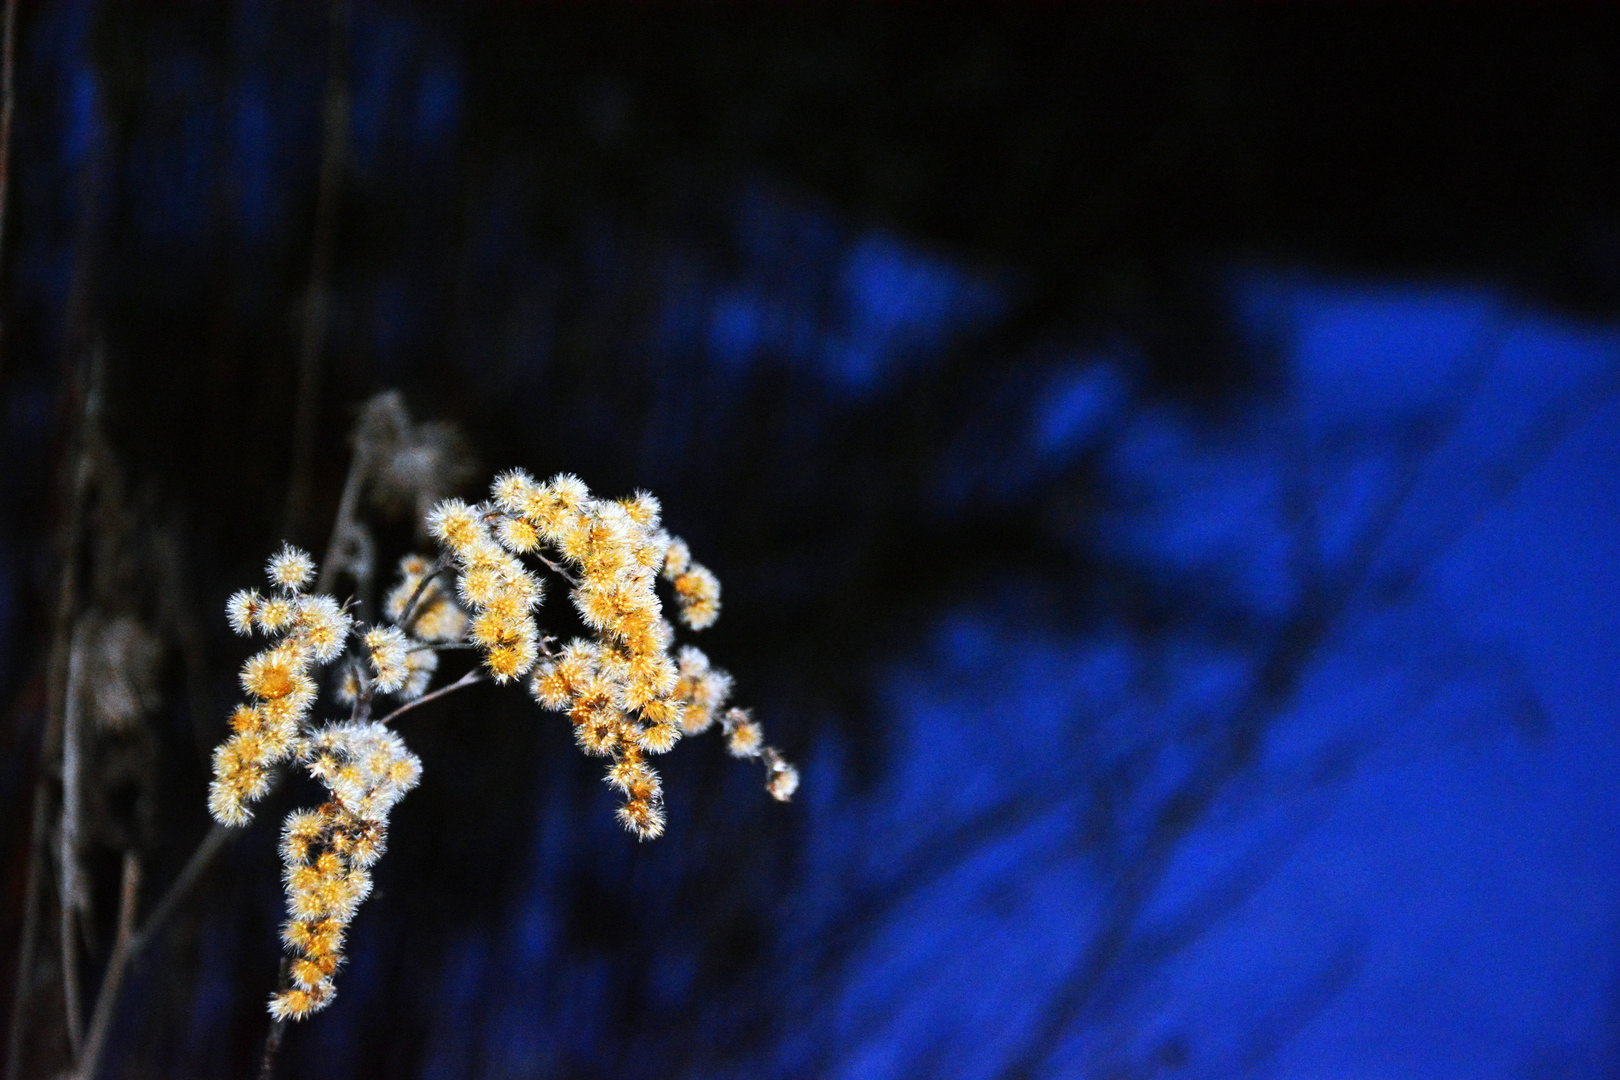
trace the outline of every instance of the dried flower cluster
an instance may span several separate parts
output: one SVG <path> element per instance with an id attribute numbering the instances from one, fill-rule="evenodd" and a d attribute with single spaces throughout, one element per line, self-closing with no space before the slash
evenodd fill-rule
<path id="1" fill-rule="evenodd" d="M 472 615 L 469 631 L 471 639 L 484 650 L 486 666 L 497 683 L 504 683 L 531 670 L 539 654 L 539 631 L 532 613 L 541 600 L 541 584 L 509 550 L 533 550 L 532 535 L 527 549 L 514 544 L 503 527 L 501 544 L 492 537 L 485 516 L 460 500 L 452 499 L 439 503 L 427 518 L 430 532 L 449 551 L 457 567 L 457 593 Z"/>
<path id="2" fill-rule="evenodd" d="M 285 925 L 282 938 L 295 957 L 288 967 L 292 986 L 275 993 L 269 1009 L 276 1018 L 300 1018 L 323 1007 L 333 996 L 332 976 L 341 961 L 341 947 L 346 927 L 371 888 L 368 869 L 381 855 L 385 844 L 388 812 L 420 777 L 420 761 L 406 749 L 400 737 L 378 722 L 329 724 L 299 742 L 297 757 L 327 788 L 332 798 L 315 811 L 295 811 L 285 820 L 281 848 L 290 919 Z"/>
<path id="3" fill-rule="evenodd" d="M 659 501 L 645 491 L 625 500 L 596 499 L 578 478 L 563 473 L 542 484 L 518 469 L 495 478 L 490 503 L 478 508 L 447 502 L 434 511 L 434 533 L 466 565 L 460 544 L 480 544 L 488 526 L 511 557 L 550 548 L 572 571 L 572 602 L 594 638 L 577 638 L 537 667 L 530 688 L 541 705 L 570 714 L 578 744 L 586 753 L 610 758 L 606 780 L 625 797 L 617 813 L 622 824 L 644 840 L 661 835 L 665 824 L 661 782 L 647 757 L 668 751 L 683 734 L 704 730 L 723 703 L 731 681 L 721 672 L 711 671 L 703 654 L 691 646 L 683 651 L 695 676 L 683 682 L 682 669 L 670 652 L 675 632 L 664 616 L 654 585 L 660 574 L 672 584 L 681 620 L 694 630 L 711 625 L 719 613 L 719 583 L 711 572 L 692 562 L 685 544 L 661 529 Z M 785 800 L 796 785 L 796 773 L 773 749 L 771 793 Z M 485 661 L 498 680 L 528 669 L 531 659 L 518 669 L 498 645 L 490 648 Z M 458 583 L 463 598 L 470 597 L 467 570 Z"/>
<path id="4" fill-rule="evenodd" d="M 242 825 L 252 817 L 248 805 L 269 790 L 271 767 L 293 756 L 302 723 L 316 699 L 316 685 L 310 670 L 341 655 L 352 626 L 352 619 L 332 597 L 302 592 L 315 573 L 309 555 L 288 545 L 269 561 L 267 570 L 274 592 L 266 597 L 251 589 L 239 591 L 228 600 L 227 613 L 232 627 L 239 635 L 258 631 L 278 640 L 276 645 L 248 659 L 239 680 L 253 701 L 238 707 L 229 720 L 234 734 L 215 751 L 209 806 L 214 817 L 225 825 Z"/>
<path id="5" fill-rule="evenodd" d="M 567 712 L 582 750 L 609 759 L 606 779 L 624 797 L 616 816 L 642 840 L 659 836 L 665 824 L 661 781 L 648 759 L 719 723 L 731 755 L 763 762 L 768 793 L 785 802 L 797 788 L 798 775 L 744 709 L 726 708 L 733 680 L 692 645 L 673 653 L 674 635 L 655 588 L 660 577 L 669 585 L 679 620 L 694 631 L 710 626 L 720 613 L 720 582 L 692 559 L 686 545 L 661 529 L 659 502 L 644 492 L 624 500 L 597 499 L 578 478 L 561 474 L 542 484 L 519 470 L 497 476 L 487 503 L 440 500 L 421 523 L 444 550 L 439 561 L 407 555 L 382 606 L 386 622 L 360 627 L 334 597 L 306 591 L 316 572 L 309 555 L 287 545 L 268 563 L 271 591 L 240 590 L 226 604 L 229 621 L 238 634 L 262 633 L 272 644 L 245 662 L 240 680 L 250 699 L 231 716 L 232 735 L 215 751 L 209 809 L 223 825 L 247 824 L 250 804 L 268 793 L 276 766 L 292 761 L 325 786 L 329 798 L 316 809 L 293 811 L 285 820 L 281 847 L 289 915 L 282 937 L 293 958 L 269 1008 L 277 1019 L 302 1018 L 331 1002 L 346 929 L 370 888 L 369 869 L 383 851 L 390 809 L 420 778 L 421 763 L 370 709 L 378 694 L 409 703 L 427 694 L 445 648 L 476 648 L 489 679 L 501 684 L 528 675 L 531 693 L 544 707 Z M 578 616 L 592 633 L 556 649 L 535 622 L 547 571 L 567 581 Z M 350 708 L 349 720 L 316 726 L 308 719 L 317 697 L 316 670 L 341 657 L 333 697 Z M 478 681 L 471 672 L 445 691 Z"/>

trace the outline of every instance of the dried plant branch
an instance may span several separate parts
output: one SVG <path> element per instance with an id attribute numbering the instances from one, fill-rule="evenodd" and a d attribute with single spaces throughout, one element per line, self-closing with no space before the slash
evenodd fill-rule
<path id="1" fill-rule="evenodd" d="M 1435 450 L 1448 444 L 1459 429 L 1473 403 L 1477 400 L 1494 365 L 1499 358 L 1506 320 L 1504 312 L 1495 313 L 1467 350 L 1467 372 L 1462 385 L 1436 419 L 1435 428 L 1427 442 L 1430 455 L 1413 456 L 1404 462 L 1399 477 L 1364 527 L 1347 562 L 1347 583 L 1338 590 L 1338 606 L 1346 609 L 1362 597 L 1371 584 L 1381 554 L 1412 502 Z"/>
<path id="2" fill-rule="evenodd" d="M 40 913 L 40 894 L 43 875 L 43 855 L 45 843 L 45 825 L 48 806 L 45 784 L 36 784 L 24 896 L 24 909 L 15 983 L 8 1028 L 5 1080 L 17 1080 L 21 1061 L 21 1046 L 23 1023 L 32 989 L 35 951 Z"/>
<path id="3" fill-rule="evenodd" d="M 1177 815 L 1162 818 L 1121 879 L 1119 902 L 1109 905 L 1110 918 L 1094 937 L 1042 1018 L 1037 1033 L 1016 1060 L 998 1075 L 1004 1080 L 1030 1080 L 1043 1070 L 1078 1021 L 1094 1006 L 1105 983 L 1128 961 L 1133 923 L 1163 876 L 1172 843 L 1206 817 L 1212 804 L 1253 761 L 1262 733 L 1297 694 L 1300 681 L 1319 648 L 1369 600 L 1380 554 L 1386 551 L 1418 491 L 1436 452 L 1451 441 L 1482 387 L 1500 348 L 1501 320 L 1494 320 L 1482 333 L 1471 353 L 1467 378 L 1439 417 L 1428 439 L 1428 456 L 1412 456 L 1360 534 L 1350 558 L 1319 595 L 1309 591 L 1268 652 L 1253 689 L 1238 702 L 1223 725 L 1233 736 L 1167 804 Z M 1513 449 L 1521 472 L 1503 475 L 1509 483 L 1544 455 L 1586 415 L 1614 397 L 1617 380 L 1609 374 L 1539 419 Z M 1444 543 L 1410 561 L 1404 575 L 1407 582 L 1434 564 L 1445 549 Z M 1296 495 L 1302 505 L 1315 500 L 1306 483 Z M 1302 529 L 1315 529 L 1315 519 L 1303 515 L 1296 524 Z M 1450 539 L 1460 535 L 1468 519 L 1451 525 Z M 1490 504 L 1485 498 L 1473 508 L 1476 515 Z"/>
<path id="4" fill-rule="evenodd" d="M 787 802 L 798 786 L 798 775 L 746 710 L 726 707 L 732 680 L 690 644 L 673 653 L 675 631 L 654 588 L 660 578 L 670 586 L 678 620 L 694 632 L 710 626 L 720 613 L 720 581 L 661 527 L 659 502 L 645 491 L 620 501 L 594 497 L 580 480 L 563 473 L 542 484 L 518 469 L 496 477 L 486 504 L 444 499 L 420 522 L 442 547 L 438 561 L 407 554 L 381 610 L 390 621 L 359 625 L 349 606 L 310 586 L 335 574 L 374 455 L 385 453 L 378 426 L 409 430 L 398 395 L 382 395 L 364 412 L 326 567 L 318 575 L 309 554 L 287 543 L 265 565 L 270 590 L 240 589 L 226 603 L 227 620 L 237 633 L 270 639 L 242 666 L 241 684 L 249 699 L 230 716 L 231 735 L 215 749 L 208 809 L 223 827 L 246 825 L 283 766 L 290 762 L 326 785 L 329 797 L 315 809 L 292 811 L 283 822 L 280 847 L 289 916 L 281 935 L 289 956 L 268 1006 L 273 1022 L 262 1068 L 268 1075 L 287 1020 L 307 1018 L 330 1004 L 349 926 L 372 886 L 370 869 L 385 849 L 390 811 L 420 780 L 422 764 L 388 724 L 413 708 L 486 680 L 503 685 L 524 677 L 540 705 L 569 713 L 581 749 L 609 760 L 606 780 L 624 796 L 616 816 L 640 840 L 656 839 L 664 830 L 662 783 L 650 760 L 683 737 L 719 726 L 731 755 L 762 763 L 770 795 Z M 545 590 L 527 554 L 574 581 L 572 604 L 594 635 L 555 651 L 534 620 Z M 321 668 L 338 660 L 336 698 L 351 707 L 349 721 L 320 724 L 311 721 Z M 442 649 L 478 648 L 483 664 L 447 686 L 428 692 Z M 400 704 L 379 720 L 371 719 L 377 695 L 395 695 Z M 436 580 L 453 567 L 454 589 Z"/>
<path id="5" fill-rule="evenodd" d="M 66 1026 L 71 1052 L 76 1060 L 80 1055 L 83 1035 L 75 927 L 77 919 L 87 908 L 87 898 L 79 856 L 82 761 L 82 684 L 84 631 L 82 622 L 74 633 L 71 641 L 63 717 L 61 778 L 62 782 L 62 808 L 59 832 L 59 946 Z"/>
<path id="6" fill-rule="evenodd" d="M 404 713 L 419 706 L 470 686 L 489 681 L 481 671 L 475 669 L 468 672 L 455 682 L 447 685 L 400 706 L 380 718 L 377 722 L 384 725 L 388 724 Z"/>
<path id="7" fill-rule="evenodd" d="M 446 643 L 426 644 L 414 646 L 408 651 L 412 653 L 419 653 L 432 652 L 437 653 L 451 651 L 477 651 L 483 647 L 473 642 L 448 642 Z"/>
<path id="8" fill-rule="evenodd" d="M 541 563 L 564 580 L 572 587 L 578 587 L 579 579 L 564 566 L 542 553 L 537 552 L 536 556 Z"/>
<path id="9" fill-rule="evenodd" d="M 274 1072 L 274 1062 L 283 1038 L 288 1021 L 282 1017 L 272 1020 L 267 1036 L 256 1080 L 272 1080 Z"/>
<path id="10" fill-rule="evenodd" d="M 199 843 L 187 862 L 132 939 L 129 952 L 132 960 L 152 941 L 154 937 L 233 834 L 231 830 L 216 823 Z"/>
<path id="11" fill-rule="evenodd" d="M 133 854 L 126 854 L 124 888 L 121 896 L 118 935 L 114 954 L 100 988 L 93 1010 L 93 1021 L 79 1070 L 80 1080 L 91 1080 L 104 1045 L 97 1043 L 98 1034 L 104 1043 L 106 1032 L 97 1030 L 97 1024 L 108 1025 L 122 987 L 122 971 L 113 979 L 114 963 L 125 966 L 134 962 L 155 937 L 209 865 L 233 835 L 232 831 L 216 823 L 199 843 L 180 872 L 138 930 L 134 926 L 134 893 L 138 891 L 139 861 Z M 135 860 L 133 871 L 130 860 Z"/>
<path id="12" fill-rule="evenodd" d="M 78 565 L 83 538 L 86 502 L 95 467 L 94 431 L 100 414 L 100 386 L 104 360 L 98 347 L 78 369 L 77 390 L 81 401 L 72 438 L 72 454 L 67 467 L 65 510 L 57 555 L 61 569 L 53 618 L 52 639 L 47 660 L 46 697 L 46 726 L 41 748 L 42 761 L 51 762 L 61 754 L 67 708 L 75 695 L 71 686 L 74 620 L 79 600 Z M 76 949 L 69 896 L 59 888 L 60 914 L 58 936 L 70 1048 L 77 1054 L 80 1029 L 76 963 L 72 962 Z M 8 1073 L 15 1075 L 13 1066 L 20 1061 L 20 1044 L 31 979 L 20 979 L 13 1011 L 13 1029 L 8 1058 Z M 38 865 L 45 840 L 44 817 L 49 766 L 41 769 L 36 792 L 36 818 L 32 841 L 31 865 Z M 25 919 L 23 947 L 19 951 L 31 959 L 36 923 Z"/>
<path id="13" fill-rule="evenodd" d="M 433 581 L 446 572 L 451 567 L 448 559 L 442 557 L 432 564 L 411 593 L 398 622 L 402 630 L 409 634 L 413 629 L 418 613 L 418 606 L 425 592 Z"/>
<path id="14" fill-rule="evenodd" d="M 357 516 L 360 498 L 367 474 L 372 470 L 372 453 L 370 445 L 362 440 L 356 447 L 344 485 L 315 588 L 320 593 L 330 592 L 342 560 L 340 555 L 358 527 Z"/>

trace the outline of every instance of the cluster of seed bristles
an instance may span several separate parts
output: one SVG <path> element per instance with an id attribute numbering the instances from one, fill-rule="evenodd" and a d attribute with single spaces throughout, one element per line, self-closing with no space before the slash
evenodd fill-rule
<path id="1" fill-rule="evenodd" d="M 293 756 L 301 726 L 316 698 L 316 686 L 311 670 L 340 656 L 352 628 L 352 619 L 333 598 L 304 592 L 315 571 L 310 556 L 288 545 L 271 559 L 266 570 L 274 591 L 263 597 L 255 590 L 241 590 L 228 599 L 227 614 L 233 630 L 244 635 L 257 631 L 278 640 L 276 645 L 248 659 L 239 680 L 253 700 L 238 707 L 229 721 L 234 734 L 215 751 L 209 806 L 214 818 L 227 825 L 244 825 L 252 816 L 248 806 L 269 791 L 271 768 Z"/>
<path id="2" fill-rule="evenodd" d="M 785 802 L 797 788 L 798 775 L 745 710 L 727 707 L 733 680 L 690 644 L 673 652 L 675 632 L 656 593 L 659 579 L 668 584 L 678 620 L 694 631 L 710 626 L 720 614 L 720 586 L 712 572 L 693 561 L 685 543 L 662 530 L 658 500 L 644 492 L 623 500 L 597 499 L 577 478 L 564 474 L 542 483 L 519 470 L 497 476 L 487 503 L 441 500 L 426 515 L 422 526 L 442 546 L 439 560 L 407 555 L 382 606 L 386 621 L 361 628 L 334 597 L 306 592 L 316 570 L 308 555 L 287 545 L 269 562 L 270 593 L 242 590 L 228 600 L 227 616 L 238 634 L 264 633 L 273 644 L 244 663 L 241 682 L 250 699 L 231 715 L 232 734 L 215 752 L 209 809 L 223 825 L 247 824 L 250 804 L 269 792 L 276 766 L 292 761 L 325 787 L 328 797 L 317 809 L 293 811 L 285 820 L 281 846 L 289 916 L 282 935 L 291 959 L 269 1009 L 278 1019 L 303 1018 L 330 1003 L 347 927 L 371 886 L 369 869 L 383 851 L 390 810 L 418 781 L 422 766 L 394 731 L 369 717 L 380 694 L 408 703 L 427 694 L 444 648 L 477 648 L 487 677 L 500 684 L 528 675 L 532 695 L 546 708 L 567 712 L 582 750 L 609 759 L 605 779 L 623 796 L 616 817 L 641 840 L 659 836 L 666 825 L 661 781 L 649 758 L 718 723 L 732 755 L 763 762 L 768 793 Z M 546 571 L 567 581 L 574 608 L 591 634 L 556 648 L 535 622 Z M 314 726 L 308 717 L 317 699 L 316 669 L 341 657 L 332 696 L 350 708 L 349 720 Z"/>
<path id="3" fill-rule="evenodd" d="M 645 491 L 625 500 L 596 499 L 580 480 L 564 473 L 542 484 L 516 469 L 497 477 L 486 513 L 496 522 L 496 534 L 514 553 L 551 547 L 574 576 L 572 600 L 583 622 L 594 632 L 592 639 L 576 638 L 536 668 L 530 688 L 543 707 L 567 711 L 574 725 L 576 740 L 585 753 L 610 758 L 606 779 L 624 796 L 617 817 L 629 829 L 644 840 L 661 834 L 665 826 L 661 781 L 647 758 L 668 751 L 681 736 L 707 728 L 729 692 L 730 677 L 711 669 L 701 651 L 689 646 L 673 658 L 674 629 L 663 616 L 655 585 L 660 576 L 671 584 L 680 620 L 694 631 L 711 625 L 719 615 L 720 589 L 714 574 L 692 561 L 686 544 L 661 529 L 659 501 Z M 777 798 L 788 798 L 796 785 L 796 772 L 771 749 L 768 788 Z M 760 739 L 749 756 L 762 756 L 766 750 Z"/>
<path id="4" fill-rule="evenodd" d="M 281 848 L 290 919 L 283 928 L 283 941 L 295 956 L 287 967 L 291 984 L 271 998 L 270 1012 L 278 1018 L 300 1018 L 325 1006 L 334 993 L 332 977 L 342 958 L 341 945 L 348 924 L 372 887 L 368 869 L 384 851 L 389 810 L 420 777 L 420 763 L 395 732 L 378 723 L 345 722 L 327 725 L 300 741 L 298 757 L 325 786 L 332 797 L 315 811 L 295 811 L 285 819 Z"/>

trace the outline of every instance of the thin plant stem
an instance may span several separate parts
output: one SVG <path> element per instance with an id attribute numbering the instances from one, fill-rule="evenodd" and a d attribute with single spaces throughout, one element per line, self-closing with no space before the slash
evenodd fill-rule
<path id="1" fill-rule="evenodd" d="M 141 864 L 138 854 L 125 852 L 114 948 L 105 969 L 90 1027 L 75 1071 L 77 1080 L 93 1080 L 108 1036 L 124 974 L 134 954 L 135 930 L 135 917 L 141 873 Z"/>
<path id="2" fill-rule="evenodd" d="M 356 447 L 345 482 L 315 589 L 318 594 L 330 592 L 340 561 L 338 557 L 341 549 L 356 526 L 358 502 L 366 473 L 370 470 L 371 454 L 368 442 L 362 441 Z"/>
<path id="3" fill-rule="evenodd" d="M 84 645 L 82 624 L 72 635 L 63 710 L 62 793 L 59 863 L 59 936 L 63 998 L 70 1049 L 75 1060 L 80 1056 L 83 1038 L 81 1003 L 75 931 L 76 918 L 85 910 L 86 897 L 79 855 L 79 824 L 81 796 L 81 689 Z"/>
<path id="4" fill-rule="evenodd" d="M 78 964 L 75 935 L 75 909 L 67 903 L 60 903 L 58 937 L 66 1031 L 71 1056 L 77 1059 L 82 1043 L 82 1023 L 80 1019 L 80 1011 L 78 976 Z"/>
<path id="5" fill-rule="evenodd" d="M 411 629 L 418 614 L 416 608 L 429 584 L 448 569 L 449 565 L 445 558 L 441 556 L 429 569 L 415 588 L 402 612 L 398 625 L 408 634 Z"/>
<path id="6" fill-rule="evenodd" d="M 149 944 L 159 930 L 235 832 L 226 826 L 215 824 L 199 843 L 185 865 L 131 940 L 129 951 L 132 960 Z"/>
<path id="7" fill-rule="evenodd" d="M 4 10 L 3 44 L 0 44 L 0 255 L 3 255 L 9 184 L 10 151 L 15 101 L 15 35 L 17 0 L 6 0 Z M 0 318 L 0 332 L 4 327 L 4 320 Z M 0 267 L 4 259 L 0 258 Z"/>
<path id="8" fill-rule="evenodd" d="M 299 377 L 293 429 L 293 473 L 285 512 L 289 532 L 298 527 L 307 510 L 320 393 L 321 357 L 329 319 L 331 267 L 333 255 L 336 212 L 347 149 L 350 102 L 347 62 L 349 13 L 346 0 L 333 0 L 330 11 L 330 31 L 328 41 L 328 64 L 323 113 L 323 142 L 310 268 L 299 357 Z"/>
<path id="9" fill-rule="evenodd" d="M 400 706 L 381 718 L 378 723 L 387 724 L 405 712 L 460 689 L 487 681 L 487 677 L 475 669 L 465 674 L 457 681 Z"/>
<path id="10" fill-rule="evenodd" d="M 140 866 L 138 858 L 132 853 L 126 854 L 115 948 L 97 995 L 90 1030 L 79 1058 L 76 1080 L 91 1080 L 97 1067 L 122 985 L 123 970 L 141 954 L 233 834 L 233 830 L 216 823 L 208 832 L 138 930 L 134 926 L 135 901 L 139 886 Z"/>
<path id="11" fill-rule="evenodd" d="M 258 1073 L 258 1080 L 273 1080 L 274 1061 L 286 1031 L 287 1022 L 285 1018 L 274 1018 L 267 1033 Z M 290 984 L 290 961 L 284 957 L 279 970 L 276 993 L 279 994 L 287 990 Z"/>
<path id="12" fill-rule="evenodd" d="M 274 1071 L 274 1061 L 282 1040 L 286 1027 L 287 1022 L 281 1018 L 272 1021 L 269 1031 L 267 1035 L 258 1073 L 258 1080 L 272 1080 Z"/>
<path id="13" fill-rule="evenodd" d="M 542 552 L 537 551 L 534 556 L 552 571 L 560 576 L 571 586 L 577 586 L 579 582 L 576 576 L 569 571 L 563 566 L 549 558 Z"/>
<path id="14" fill-rule="evenodd" d="M 83 534 L 84 510 L 93 469 L 92 432 L 99 417 L 102 358 L 98 348 L 77 368 L 72 391 L 81 399 L 72 440 L 72 456 L 64 470 L 65 510 L 57 556 L 61 568 L 53 619 L 52 637 L 47 662 L 45 729 L 40 751 L 42 763 L 49 763 L 60 753 L 74 613 L 78 602 L 78 563 Z M 6 1067 L 6 1080 L 15 1080 L 19 1073 L 25 1017 L 33 986 L 32 968 L 39 917 L 39 891 L 42 878 L 48 804 L 48 766 L 43 764 L 36 785 L 33 828 L 30 842 L 29 877 L 32 884 L 25 902 L 25 915 L 19 952 L 19 973 L 12 1008 Z"/>
<path id="15" fill-rule="evenodd" d="M 15 984 L 8 1030 L 5 1080 L 16 1080 L 19 1074 L 23 1023 L 32 986 L 34 959 L 40 909 L 39 896 L 41 884 L 47 799 L 45 785 L 36 785 L 33 810 L 32 829 L 24 897 L 24 910 Z"/>

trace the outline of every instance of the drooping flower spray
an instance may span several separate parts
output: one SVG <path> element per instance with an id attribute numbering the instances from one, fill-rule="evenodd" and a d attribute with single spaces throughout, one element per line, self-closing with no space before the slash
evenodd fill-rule
<path id="1" fill-rule="evenodd" d="M 798 787 L 798 774 L 746 710 L 727 706 L 733 680 L 693 645 L 677 646 L 656 585 L 666 582 L 679 621 L 693 632 L 710 626 L 720 614 L 720 584 L 660 522 L 659 502 L 644 491 L 622 501 L 596 498 L 578 478 L 563 473 L 543 483 L 518 469 L 497 476 L 485 503 L 442 499 L 424 514 L 424 529 L 440 546 L 439 558 L 406 555 L 384 602 L 382 622 L 360 627 L 336 597 L 307 591 L 316 571 L 308 554 L 286 545 L 267 565 L 271 591 L 240 590 L 227 603 L 227 616 L 238 634 L 264 634 L 272 644 L 245 662 L 240 681 L 249 698 L 229 719 L 233 733 L 215 752 L 209 809 L 222 825 L 245 826 L 281 766 L 300 767 L 324 786 L 328 799 L 315 809 L 292 811 L 283 824 L 281 847 L 289 917 L 281 937 L 290 954 L 286 977 L 269 1002 L 276 1019 L 304 1018 L 332 1001 L 345 932 L 371 887 L 369 869 L 384 851 L 390 810 L 419 780 L 423 768 L 388 722 L 401 708 L 485 679 L 502 685 L 527 676 L 530 693 L 544 708 L 566 712 L 581 750 L 606 759 L 606 781 L 622 796 L 616 817 L 638 839 L 656 839 L 666 827 L 662 783 L 650 760 L 683 738 L 719 725 L 731 755 L 761 761 L 768 793 L 786 802 Z M 536 621 L 548 574 L 564 582 L 588 634 L 556 647 Z M 445 648 L 474 648 L 483 668 L 435 691 L 429 689 Z M 347 719 L 315 724 L 319 669 L 339 660 L 332 697 L 350 711 Z M 379 720 L 370 718 L 375 701 L 387 695 L 404 704 Z"/>

